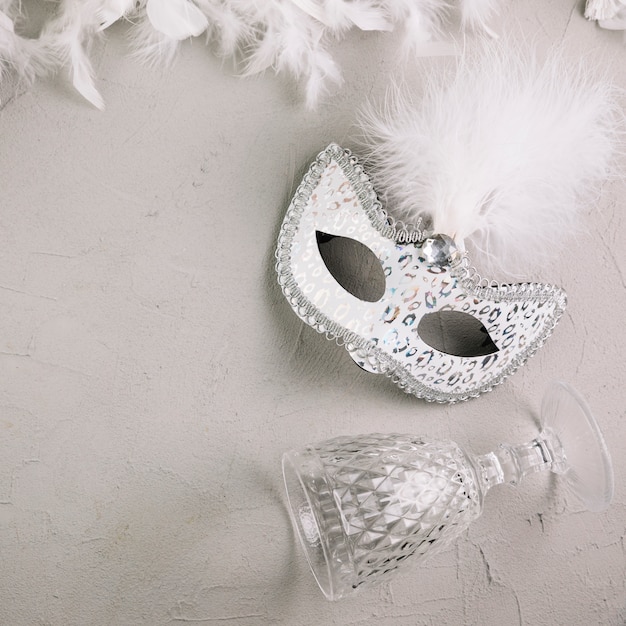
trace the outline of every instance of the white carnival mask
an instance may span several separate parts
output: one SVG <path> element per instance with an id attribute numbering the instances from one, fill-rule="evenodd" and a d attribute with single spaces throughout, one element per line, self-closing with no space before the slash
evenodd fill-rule
<path id="1" fill-rule="evenodd" d="M 331 144 L 314 162 L 297 190 L 284 219 L 278 242 L 276 267 L 283 292 L 296 313 L 309 325 L 344 344 L 354 360 L 367 371 L 387 374 L 404 390 L 426 400 L 451 403 L 471 398 L 490 390 L 510 375 L 541 347 L 554 328 L 566 306 L 566 295 L 559 287 L 534 283 L 500 285 L 482 282 L 449 237 L 438 235 L 426 237 L 419 230 L 411 233 L 395 227 L 382 209 L 370 182 L 355 158 L 337 145 Z M 384 274 L 384 291 L 374 296 L 358 297 L 335 280 L 320 251 L 320 242 L 329 236 L 353 239 L 367 247 L 376 257 Z M 457 319 L 471 316 L 488 334 L 489 353 L 451 354 L 427 342 L 426 321 L 431 314 Z"/>

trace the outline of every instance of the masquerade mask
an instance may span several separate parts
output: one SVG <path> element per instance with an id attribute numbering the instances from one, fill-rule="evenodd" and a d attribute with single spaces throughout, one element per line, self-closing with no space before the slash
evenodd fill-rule
<path id="1" fill-rule="evenodd" d="M 484 284 L 449 238 L 435 235 L 425 238 L 419 230 L 412 233 L 394 227 L 379 203 L 371 184 L 354 157 L 336 145 L 331 145 L 318 155 L 299 187 L 285 217 L 278 242 L 276 267 L 283 292 L 296 313 L 309 325 L 344 345 L 358 365 L 371 372 L 385 374 L 407 392 L 430 401 L 454 402 L 474 397 L 500 383 L 528 359 L 545 342 L 564 310 L 567 298 L 559 287 L 533 283 L 509 285 Z M 367 247 L 375 256 L 384 276 L 383 293 L 358 297 L 337 281 L 326 264 L 320 250 L 323 241 L 332 237 L 349 238 Z M 488 354 L 475 355 L 451 354 L 427 341 L 425 321 L 433 314 L 456 320 L 473 317 L 488 334 Z"/>

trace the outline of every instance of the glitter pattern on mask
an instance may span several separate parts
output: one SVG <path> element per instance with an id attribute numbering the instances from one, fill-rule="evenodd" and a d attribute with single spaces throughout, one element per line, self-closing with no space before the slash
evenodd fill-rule
<path id="1" fill-rule="evenodd" d="M 452 402 L 473 397 L 501 382 L 527 360 L 541 346 L 556 324 L 565 307 L 565 293 L 558 287 L 540 284 L 498 285 L 479 283 L 465 258 L 452 263 L 439 265 L 427 262 L 422 254 L 420 242 L 401 242 L 401 233 L 390 225 L 368 179 L 354 158 L 338 146 L 332 145 L 319 155 L 300 185 L 284 220 L 277 251 L 277 269 L 283 292 L 298 315 L 310 325 L 345 344 L 355 361 L 367 370 L 387 374 L 406 391 L 431 401 Z M 324 264 L 317 245 L 316 231 L 354 239 L 369 247 L 381 263 L 386 279 L 385 294 L 376 303 L 360 300 L 341 287 Z M 458 311 L 474 316 L 483 324 L 498 350 L 492 354 L 476 357 L 455 356 L 435 349 L 425 343 L 418 333 L 419 321 L 426 314 L 441 311 Z"/>

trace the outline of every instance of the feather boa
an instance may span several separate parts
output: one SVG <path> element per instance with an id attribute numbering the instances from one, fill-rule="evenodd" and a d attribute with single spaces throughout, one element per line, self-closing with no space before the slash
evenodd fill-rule
<path id="1" fill-rule="evenodd" d="M 29 83 L 39 76 L 50 74 L 65 66 L 69 68 L 75 88 L 96 107 L 101 108 L 105 105 L 97 90 L 89 55 L 90 44 L 117 20 L 126 20 L 130 25 L 130 35 L 135 55 L 148 64 L 167 64 L 172 60 L 182 40 L 204 34 L 221 56 L 244 57 L 244 74 L 255 74 L 271 68 L 277 72 L 286 72 L 306 82 L 306 98 L 309 108 L 314 107 L 331 83 L 341 83 L 341 73 L 328 50 L 329 43 L 354 28 L 366 31 L 389 31 L 401 23 L 406 50 L 416 49 L 421 42 L 440 34 L 452 0 L 55 0 L 49 4 L 54 11 L 36 39 L 23 38 L 17 31 L 16 24 L 26 19 L 21 13 L 22 0 L 0 0 L 0 72 L 13 69 L 23 81 Z M 485 30 L 494 10 L 495 0 L 458 0 L 463 27 Z"/>
<path id="2" fill-rule="evenodd" d="M 450 236 L 461 246 L 468 242 L 482 266 L 516 275 L 527 275 L 530 266 L 551 260 L 568 233 L 572 234 L 581 206 L 596 198 L 600 183 L 609 176 L 623 125 L 617 90 L 594 68 L 585 68 L 582 62 L 571 64 L 556 50 L 542 63 L 532 51 L 523 51 L 512 45 L 487 40 L 476 53 L 459 58 L 455 73 L 432 74 L 420 105 L 411 102 L 405 91 L 395 88 L 382 108 L 366 107 L 360 121 L 376 185 L 391 209 L 406 221 L 415 222 L 421 218 L 432 231 Z"/>

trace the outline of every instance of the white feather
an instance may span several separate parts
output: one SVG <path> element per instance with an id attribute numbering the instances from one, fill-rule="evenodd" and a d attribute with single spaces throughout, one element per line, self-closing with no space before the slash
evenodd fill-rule
<path id="1" fill-rule="evenodd" d="M 346 2 L 343 0 L 325 0 L 324 6 L 328 21 L 338 33 L 342 29 L 349 29 L 354 25 L 362 31 L 389 31 L 393 29 L 393 25 L 388 19 L 385 13 L 377 3 L 366 0 L 354 0 L 350 2 Z"/>
<path id="2" fill-rule="evenodd" d="M 494 37 L 496 36 L 489 25 L 495 14 L 498 0 L 463 0 L 460 2 L 461 20 L 461 24 L 464 29 L 468 29 L 482 31 Z"/>
<path id="3" fill-rule="evenodd" d="M 291 0 L 304 10 L 308 7 L 308 11 L 314 17 L 328 27 L 337 35 L 355 26 L 364 31 L 388 31 L 392 29 L 392 25 L 386 17 L 386 12 L 377 3 L 366 0 L 353 0 L 349 2 L 342 0 L 325 0 L 320 4 L 314 0 Z"/>
<path id="4" fill-rule="evenodd" d="M 291 0 L 291 2 L 303 11 L 315 19 L 323 23 L 327 22 L 326 21 L 325 10 L 319 3 L 314 0 Z"/>
<path id="5" fill-rule="evenodd" d="M 198 7 L 189 0 L 147 0 L 146 7 L 146 14 L 155 29 L 171 39 L 180 40 L 198 36 L 208 28 L 208 20 Z"/>
<path id="6" fill-rule="evenodd" d="M 83 48 L 78 41 L 74 41 L 69 52 L 72 71 L 72 82 L 74 87 L 83 97 L 100 110 L 104 110 L 104 101 L 101 95 L 96 88 L 94 83 L 92 66 Z"/>
<path id="7" fill-rule="evenodd" d="M 61 59 L 62 64 L 69 63 L 72 76 L 72 82 L 77 91 L 96 107 L 100 109 L 104 109 L 104 102 L 95 85 L 92 66 L 88 57 L 87 51 L 98 35 L 101 23 L 100 10 L 103 0 L 85 0 L 78 2 L 74 0 L 61 0 L 58 11 L 54 18 L 45 24 L 37 41 L 40 47 Z"/>
<path id="8" fill-rule="evenodd" d="M 4 12 L 0 11 L 0 28 L 13 34 L 15 32 L 13 20 Z"/>
<path id="9" fill-rule="evenodd" d="M 556 50 L 541 64 L 533 53 L 493 41 L 485 42 L 477 55 L 461 57 L 455 73 L 431 74 L 422 102 L 417 106 L 397 90 L 382 111 L 366 110 L 361 121 L 370 149 L 377 184 L 384 192 L 391 211 L 411 222 L 423 217 L 435 232 L 444 233 L 482 253 L 486 265 L 497 266 L 512 274 L 526 273 L 527 267 L 551 257 L 575 226 L 581 206 L 591 199 L 609 174 L 613 156 L 622 126 L 622 117 L 616 102 L 616 90 L 596 68 L 585 69 L 582 63 L 571 64 Z"/>
<path id="10" fill-rule="evenodd" d="M 254 23 L 247 15 L 237 10 L 235 3 L 216 3 L 212 0 L 196 0 L 197 7 L 207 16 L 209 24 L 207 32 L 207 39 L 216 39 L 219 45 L 219 54 L 223 56 L 237 55 L 239 48 L 246 49 L 249 42 L 253 41 L 258 32 L 258 24 Z"/>
<path id="11" fill-rule="evenodd" d="M 589 20 L 603 20 L 612 19 L 618 12 L 622 5 L 621 0 L 587 0 L 584 15 Z"/>
<path id="12" fill-rule="evenodd" d="M 48 49 L 44 42 L 34 39 L 22 37 L 15 32 L 14 21 L 4 11 L 0 15 L 0 79 L 7 70 L 14 72 L 19 80 L 29 86 L 36 77 L 43 76 L 54 72 L 61 65 L 61 60 L 55 51 Z M 9 6 L 3 7 L 8 10 Z"/>
<path id="13" fill-rule="evenodd" d="M 341 77 L 338 67 L 324 46 L 326 30 L 323 24 L 316 20 L 308 13 L 299 8 L 296 3 L 267 3 L 260 14 L 261 23 L 265 24 L 261 38 L 250 44 L 250 51 L 246 64 L 246 75 L 260 73 L 271 66 L 277 73 L 288 72 L 298 79 L 304 78 L 306 82 L 306 103 L 309 108 L 313 108 L 330 83 L 341 83 Z"/>
<path id="14" fill-rule="evenodd" d="M 98 9 L 98 19 L 100 23 L 99 30 L 104 30 L 126 15 L 131 13 L 135 7 L 136 3 L 135 0 L 108 0 L 102 2 L 100 7 Z"/>
<path id="15" fill-rule="evenodd" d="M 441 27 L 450 9 L 449 2 L 440 0 L 423 0 L 419 3 L 412 0 L 395 0 L 387 3 L 387 8 L 390 18 L 393 22 L 402 26 L 404 30 L 403 49 L 405 56 L 410 56 L 420 51 L 423 43 L 441 35 Z"/>
<path id="16" fill-rule="evenodd" d="M 137 60 L 146 65 L 152 67 L 167 67 L 173 62 L 180 45 L 180 41 L 167 36 L 153 28 L 152 24 L 145 14 L 140 14 L 133 19 L 129 33 L 134 56 Z"/>
<path id="17" fill-rule="evenodd" d="M 342 79 L 340 71 L 332 56 L 323 50 L 317 52 L 315 64 L 308 78 L 306 88 L 306 107 L 311 110 L 315 108 L 321 96 L 327 91 L 329 82 L 341 85 Z"/>

